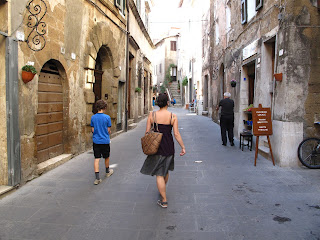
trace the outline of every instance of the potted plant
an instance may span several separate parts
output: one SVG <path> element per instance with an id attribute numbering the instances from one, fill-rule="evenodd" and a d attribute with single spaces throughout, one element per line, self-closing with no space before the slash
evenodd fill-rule
<path id="1" fill-rule="evenodd" d="M 22 79 L 24 83 L 26 83 L 30 81 L 34 78 L 34 76 L 37 72 L 35 68 L 33 67 L 35 66 L 30 65 L 26 65 L 22 67 Z"/>
<path id="2" fill-rule="evenodd" d="M 182 86 L 187 86 L 188 84 L 188 79 L 186 75 L 182 82 Z"/>
<path id="3" fill-rule="evenodd" d="M 135 92 L 141 93 L 141 88 L 137 87 L 135 88 Z"/>
<path id="4" fill-rule="evenodd" d="M 230 83 L 232 87 L 236 87 L 236 80 L 232 79 L 230 82 Z"/>

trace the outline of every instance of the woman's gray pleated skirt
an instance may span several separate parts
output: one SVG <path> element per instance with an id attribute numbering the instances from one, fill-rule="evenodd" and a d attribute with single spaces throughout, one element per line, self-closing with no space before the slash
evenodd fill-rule
<path id="1" fill-rule="evenodd" d="M 167 156 L 157 155 L 151 155 L 146 158 L 146 159 L 140 171 L 142 174 L 154 176 L 154 175 L 159 176 L 166 176 L 169 170 L 172 171 L 174 170 L 174 155 Z"/>

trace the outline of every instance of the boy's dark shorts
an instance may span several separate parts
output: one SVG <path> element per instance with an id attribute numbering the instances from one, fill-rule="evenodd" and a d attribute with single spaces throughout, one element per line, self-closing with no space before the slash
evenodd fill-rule
<path id="1" fill-rule="evenodd" d="M 95 159 L 101 158 L 101 156 L 104 158 L 108 158 L 110 155 L 110 144 L 97 144 L 93 143 L 93 147 L 94 155 Z"/>

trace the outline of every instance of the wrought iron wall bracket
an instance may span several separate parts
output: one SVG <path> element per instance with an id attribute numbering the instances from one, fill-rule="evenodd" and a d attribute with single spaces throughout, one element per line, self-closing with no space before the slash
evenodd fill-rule
<path id="1" fill-rule="evenodd" d="M 46 44 L 46 40 L 44 36 L 46 33 L 46 22 L 42 21 L 47 12 L 47 6 L 44 0 L 31 0 L 26 7 L 30 14 L 28 17 L 28 21 L 27 26 L 28 28 L 32 28 L 26 40 L 28 46 L 31 50 L 36 51 L 40 51 L 44 48 Z"/>

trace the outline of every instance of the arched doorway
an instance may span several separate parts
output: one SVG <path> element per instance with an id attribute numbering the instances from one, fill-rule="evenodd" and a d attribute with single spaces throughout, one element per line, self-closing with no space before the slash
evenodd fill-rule
<path id="1" fill-rule="evenodd" d="M 63 133 L 64 129 L 64 103 L 65 99 L 64 94 L 64 90 L 60 74 L 55 60 L 49 60 L 42 68 L 39 75 L 38 86 L 38 104 L 36 120 L 36 124 L 37 160 L 37 164 L 64 153 Z"/>
<path id="2" fill-rule="evenodd" d="M 118 81 L 114 76 L 113 68 L 114 70 L 113 61 L 111 52 L 109 48 L 103 45 L 99 50 L 97 54 L 94 73 L 95 79 L 93 86 L 93 90 L 95 97 L 95 101 L 102 99 L 108 102 L 106 113 L 111 117 L 112 125 L 112 129 L 116 129 L 116 125 L 119 127 L 122 123 L 122 116 L 117 114 L 119 103 L 122 107 L 122 102 L 119 102 L 118 94 L 119 85 Z M 93 113 L 97 112 L 96 111 L 94 103 L 93 109 Z M 120 106 L 119 111 L 122 111 L 122 108 Z M 122 98 L 119 100 L 123 101 Z"/>
<path id="3" fill-rule="evenodd" d="M 93 84 L 93 90 L 95 97 L 95 102 L 93 105 L 93 109 L 92 111 L 95 115 L 97 112 L 96 105 L 96 101 L 97 101 L 101 99 L 102 90 L 101 92 L 102 82 L 102 75 L 103 75 L 101 58 L 99 54 L 99 52 L 96 59 L 95 71 L 94 69 L 94 73 L 95 81 Z"/>

